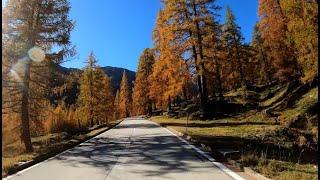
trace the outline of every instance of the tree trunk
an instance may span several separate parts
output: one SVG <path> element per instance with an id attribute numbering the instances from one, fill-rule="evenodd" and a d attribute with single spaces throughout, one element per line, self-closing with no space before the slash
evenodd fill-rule
<path id="1" fill-rule="evenodd" d="M 223 97 L 222 90 L 222 83 L 220 73 L 220 66 L 217 62 L 216 64 L 216 70 L 218 85 L 218 94 L 219 98 L 222 98 Z"/>
<path id="2" fill-rule="evenodd" d="M 186 94 L 186 89 L 187 88 L 183 87 L 183 96 L 184 100 L 188 100 L 187 93 Z"/>
<path id="3" fill-rule="evenodd" d="M 240 75 L 240 79 L 241 87 L 246 88 L 246 84 L 244 75 L 243 70 L 241 59 L 241 57 L 239 52 L 239 48 L 236 44 L 236 52 L 237 58 L 236 56 L 238 66 L 238 70 Z"/>
<path id="4" fill-rule="evenodd" d="M 168 111 L 171 111 L 172 107 L 171 109 L 171 97 L 169 95 L 168 104 Z"/>
<path id="5" fill-rule="evenodd" d="M 270 68 L 271 70 L 270 64 L 269 64 L 265 54 L 262 49 L 263 48 L 259 48 L 260 52 L 261 50 L 263 62 L 265 66 L 265 70 L 267 78 L 267 82 L 268 80 L 267 84 L 271 84 L 272 80 L 271 72 Z"/>
<path id="6" fill-rule="evenodd" d="M 22 95 L 21 114 L 21 121 L 22 119 L 21 126 L 21 130 L 22 140 L 24 143 L 26 150 L 26 152 L 33 152 L 33 149 L 31 141 L 30 131 L 29 122 L 30 124 L 29 113 L 29 91 L 30 73 L 30 59 L 26 60 L 25 71 L 23 81 L 24 86 L 23 89 Z"/>
<path id="7" fill-rule="evenodd" d="M 192 45 L 192 53 L 196 66 L 195 66 L 197 74 L 197 81 L 198 89 L 198 93 L 200 97 L 200 100 L 201 108 L 205 107 L 204 106 L 203 89 L 203 81 L 202 81 L 203 79 L 201 73 L 200 75 L 201 71 L 201 70 L 199 66 L 198 58 L 196 49 L 195 45 Z M 185 15 L 186 19 L 189 19 L 188 13 L 189 12 L 185 11 Z M 189 31 L 189 36 L 192 37 L 193 35 L 192 31 L 190 29 Z"/>
<path id="8" fill-rule="evenodd" d="M 205 111 L 205 109 L 207 101 L 207 91 L 206 84 L 207 86 L 206 79 L 206 78 L 204 74 L 204 61 L 203 63 L 204 57 L 203 52 L 202 41 L 202 37 L 200 33 L 200 28 L 199 23 L 197 20 L 193 22 L 195 22 L 196 30 L 197 40 L 197 44 L 199 49 L 200 63 L 200 69 L 201 75 L 200 73 L 201 85 L 201 105 L 204 111 Z M 194 14 L 197 18 L 197 11 L 196 7 L 195 0 L 192 1 L 192 2 Z"/>
<path id="9" fill-rule="evenodd" d="M 25 65 L 23 83 L 24 87 L 23 88 L 22 94 L 21 111 L 21 135 L 22 140 L 25 144 L 26 152 L 33 152 L 33 148 L 31 140 L 30 129 L 29 99 L 30 99 L 29 94 L 30 73 L 31 60 L 29 58 L 25 60 Z M 28 38 L 28 43 L 31 49 L 35 44 L 35 40 L 36 34 L 35 36 L 36 31 L 33 30 L 32 32 L 35 34 L 31 34 Z M 33 29 L 34 25 L 34 23 L 38 24 L 39 17 L 39 13 L 38 13 L 35 20 L 33 19 L 29 21 L 28 22 L 28 27 Z M 35 13 L 35 8 L 33 8 L 32 11 L 32 19 Z M 40 8 L 40 2 L 37 7 Z"/>
<path id="10" fill-rule="evenodd" d="M 78 119 L 78 127 L 80 131 L 81 128 L 80 119 Z"/>
<path id="11" fill-rule="evenodd" d="M 153 103 L 149 102 L 148 103 L 147 113 L 150 114 L 152 113 L 152 104 Z"/>
<path id="12" fill-rule="evenodd" d="M 152 110 L 155 111 L 157 110 L 156 103 L 155 102 L 151 103 L 154 104 L 152 106 Z"/>
<path id="13" fill-rule="evenodd" d="M 94 123 L 93 116 L 93 112 L 92 108 L 90 108 L 90 112 L 89 116 L 90 122 L 90 127 L 93 127 Z"/>

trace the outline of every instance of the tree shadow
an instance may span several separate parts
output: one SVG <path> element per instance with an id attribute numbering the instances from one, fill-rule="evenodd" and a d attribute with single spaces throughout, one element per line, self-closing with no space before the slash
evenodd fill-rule
<path id="1" fill-rule="evenodd" d="M 255 154 L 260 157 L 263 154 L 265 158 L 269 159 L 273 159 L 283 161 L 296 163 L 300 161 L 301 164 L 305 164 L 312 163 L 316 162 L 317 158 L 317 151 L 309 149 L 305 147 L 300 147 L 295 143 L 291 146 L 285 146 L 281 145 L 276 141 L 264 140 L 256 138 L 245 137 L 227 136 L 192 136 L 193 142 L 200 144 L 204 144 L 211 149 L 211 153 L 215 159 L 219 160 L 224 161 L 225 159 L 218 150 L 221 149 L 226 149 L 239 150 L 241 154 Z M 241 156 L 235 156 L 238 158 Z"/>
<path id="2" fill-rule="evenodd" d="M 176 137 L 168 135 L 153 135 L 151 136 L 146 136 L 134 137 L 130 139 L 126 138 L 97 137 L 82 144 L 61 154 L 54 158 L 69 166 L 78 167 L 82 165 L 87 165 L 98 168 L 104 169 L 108 174 L 116 164 L 117 166 L 134 167 L 125 169 L 132 173 L 138 173 L 145 177 L 164 177 L 170 173 L 197 172 L 197 168 L 203 168 L 211 165 L 208 164 L 199 166 L 189 162 L 203 162 L 203 159 L 200 159 L 195 151 L 185 146 L 182 142 L 178 141 Z M 153 166 L 152 170 L 148 170 L 133 168 L 138 165 L 146 165 Z"/>

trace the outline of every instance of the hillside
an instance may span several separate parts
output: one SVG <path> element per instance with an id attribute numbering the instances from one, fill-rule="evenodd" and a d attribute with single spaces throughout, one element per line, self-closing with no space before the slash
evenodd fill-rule
<path id="1" fill-rule="evenodd" d="M 129 82 L 131 83 L 131 88 L 133 84 L 133 82 L 135 79 L 135 74 L 137 74 L 133 71 L 123 68 L 109 66 L 101 67 L 101 69 L 111 78 L 113 83 L 113 87 L 115 91 L 118 89 L 119 89 L 121 80 L 122 74 L 124 70 L 127 72 Z M 57 67 L 57 71 L 65 75 L 69 75 L 72 72 L 82 72 L 82 70 L 77 68 L 68 68 L 58 65 Z"/>
<path id="2" fill-rule="evenodd" d="M 133 87 L 133 83 L 135 79 L 135 74 L 137 74 L 133 71 L 128 70 L 128 69 L 116 67 L 106 66 L 105 67 L 101 67 L 108 76 L 111 77 L 114 85 L 114 90 L 119 89 L 122 76 L 124 69 L 127 73 L 129 82 L 131 86 L 132 87 Z"/>
<path id="3" fill-rule="evenodd" d="M 246 91 L 240 88 L 235 90 L 224 93 L 224 101 L 220 101 L 211 100 L 209 109 L 212 114 L 211 118 L 203 119 L 199 118 L 199 111 L 198 104 L 192 101 L 182 102 L 172 106 L 172 110 L 168 112 L 167 111 L 157 112 L 157 116 L 150 117 L 156 122 L 163 126 L 171 128 L 191 138 L 190 140 L 206 148 L 216 160 L 226 163 L 230 163 L 239 168 L 250 167 L 268 177 L 274 179 L 315 179 L 317 176 L 317 165 L 316 161 L 318 148 L 318 115 L 317 111 L 318 103 L 318 78 L 307 84 L 302 84 L 295 82 L 291 82 L 282 84 L 275 82 L 270 85 L 262 86 L 248 86 Z M 225 155 L 221 154 L 225 151 L 235 151 L 236 153 Z"/>

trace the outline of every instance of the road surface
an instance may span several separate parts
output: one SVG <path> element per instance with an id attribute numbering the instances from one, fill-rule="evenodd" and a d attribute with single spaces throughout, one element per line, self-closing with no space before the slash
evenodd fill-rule
<path id="1" fill-rule="evenodd" d="M 10 180 L 79 180 L 85 179 L 94 180 L 101 180 L 108 179 L 113 180 L 166 179 L 199 180 L 228 180 L 233 178 L 198 153 L 188 145 L 180 140 L 165 129 L 148 120 L 140 118 L 128 118 L 112 129 L 93 138 L 48 160 L 38 164 L 9 177 Z"/>

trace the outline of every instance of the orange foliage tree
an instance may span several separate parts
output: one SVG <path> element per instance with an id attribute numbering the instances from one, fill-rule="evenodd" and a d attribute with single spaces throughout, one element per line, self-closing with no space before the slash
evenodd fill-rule
<path id="1" fill-rule="evenodd" d="M 143 52 L 139 59 L 138 69 L 136 73 L 136 77 L 132 94 L 132 101 L 133 106 L 132 113 L 136 115 L 139 115 L 149 113 L 152 111 L 152 104 L 151 100 L 148 95 L 149 91 L 150 88 L 148 79 L 152 71 L 153 66 L 154 62 L 154 55 L 153 50 L 146 48 Z"/>
<path id="2" fill-rule="evenodd" d="M 121 81 L 120 87 L 119 98 L 119 112 L 120 118 L 122 118 L 130 116 L 131 104 L 131 91 L 129 85 L 128 78 L 125 70 L 123 73 L 123 75 Z"/>
<path id="3" fill-rule="evenodd" d="M 259 0 L 259 4 L 258 11 L 260 17 L 259 28 L 261 35 L 264 40 L 264 44 L 270 52 L 271 58 L 276 70 L 275 76 L 280 80 L 292 80 L 297 77 L 301 76 L 301 69 L 297 62 L 297 60 L 293 44 L 287 39 L 288 28 L 287 23 L 288 21 L 284 13 L 283 9 L 280 5 L 280 0 Z"/>

